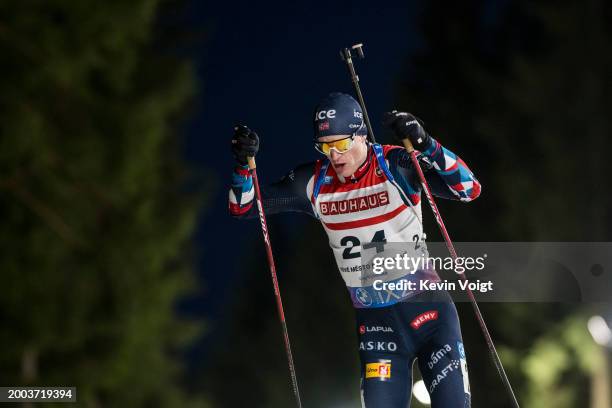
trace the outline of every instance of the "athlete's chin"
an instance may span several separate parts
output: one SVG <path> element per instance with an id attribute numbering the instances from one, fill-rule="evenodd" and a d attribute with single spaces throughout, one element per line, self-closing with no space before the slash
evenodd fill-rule
<path id="1" fill-rule="evenodd" d="M 352 172 L 349 165 L 347 164 L 335 164 L 333 167 L 337 174 L 342 176 L 343 177 L 348 177 L 352 175 Z"/>

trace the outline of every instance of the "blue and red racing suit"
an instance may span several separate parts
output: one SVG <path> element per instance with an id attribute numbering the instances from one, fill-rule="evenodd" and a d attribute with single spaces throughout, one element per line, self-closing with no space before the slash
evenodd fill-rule
<path id="1" fill-rule="evenodd" d="M 416 243 L 425 249 L 421 212 L 421 184 L 406 150 L 397 146 L 369 144 L 367 159 L 349 179 L 337 175 L 326 158 L 296 167 L 280 180 L 262 189 L 262 200 L 266 214 L 285 212 L 304 212 L 318 219 L 327 233 L 340 272 L 345 282 L 355 309 L 362 372 L 361 383 L 363 405 L 368 408 L 406 408 L 410 402 L 412 365 L 416 357 L 434 407 L 467 407 L 470 401 L 467 367 L 456 309 L 448 293 L 404 289 L 382 290 L 374 284 L 375 280 L 390 283 L 406 280 L 421 280 L 438 281 L 439 277 L 433 269 L 424 268 L 411 272 L 407 270 L 380 274 L 373 274 L 369 262 L 380 250 L 379 243 Z M 439 197 L 469 202 L 479 196 L 481 186 L 467 166 L 460 158 L 433 139 L 431 147 L 419 155 L 426 170 L 425 175 L 432 193 Z M 229 209 L 232 216 L 250 218 L 258 216 L 254 201 L 253 183 L 248 168 L 239 166 L 235 169 L 229 196 Z"/>

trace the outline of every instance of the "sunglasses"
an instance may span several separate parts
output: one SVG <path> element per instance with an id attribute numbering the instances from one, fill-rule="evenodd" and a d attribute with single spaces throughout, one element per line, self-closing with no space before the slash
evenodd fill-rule
<path id="1" fill-rule="evenodd" d="M 351 149 L 354 142 L 355 133 L 354 134 L 345 138 L 337 140 L 330 142 L 315 142 L 315 149 L 321 153 L 328 156 L 331 154 L 332 149 L 341 154 L 346 152 Z"/>

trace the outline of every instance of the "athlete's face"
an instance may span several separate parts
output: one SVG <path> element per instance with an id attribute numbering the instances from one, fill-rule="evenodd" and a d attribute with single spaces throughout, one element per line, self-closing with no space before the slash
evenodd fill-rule
<path id="1" fill-rule="evenodd" d="M 331 149 L 330 153 L 328 156 L 331 163 L 336 173 L 346 178 L 351 176 L 359 167 L 363 163 L 367 156 L 367 145 L 365 140 L 365 136 L 355 136 L 351 148 L 347 151 L 343 153 L 338 153 L 335 149 Z M 318 141 L 323 142 L 331 142 L 348 137 L 345 135 L 331 135 L 318 138 Z"/>

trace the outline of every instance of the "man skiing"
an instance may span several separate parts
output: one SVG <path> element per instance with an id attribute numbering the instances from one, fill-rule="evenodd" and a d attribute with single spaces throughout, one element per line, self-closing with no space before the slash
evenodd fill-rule
<path id="1" fill-rule="evenodd" d="M 380 290 L 373 281 L 392 283 L 407 279 L 440 280 L 435 271 L 426 267 L 412 272 L 373 274 L 367 263 L 389 243 L 412 243 L 414 248 L 425 247 L 421 213 L 421 185 L 406 149 L 395 146 L 369 143 L 360 105 L 349 94 L 333 93 L 322 100 L 315 109 L 314 128 L 314 145 L 325 157 L 316 161 L 298 166 L 279 181 L 262 189 L 263 205 L 267 214 L 292 211 L 304 212 L 318 219 L 327 233 L 340 273 L 344 279 L 356 312 L 356 327 L 361 365 L 362 405 L 368 408 L 404 408 L 409 406 L 411 396 L 412 364 L 416 358 L 434 407 L 470 407 L 470 395 L 466 360 L 457 313 L 449 294 L 445 291 L 397 290 Z M 384 122 L 400 140 L 408 137 L 418 152 L 431 192 L 438 197 L 468 202 L 479 196 L 481 186 L 464 162 L 429 135 L 415 117 L 408 113 L 394 111 L 385 114 Z M 229 195 L 229 209 L 232 217 L 257 217 L 257 210 L 253 204 L 253 184 L 247 165 L 247 157 L 255 157 L 260 143 L 256 133 L 242 125 L 236 127 L 232 142 L 232 151 L 237 162 Z"/>

